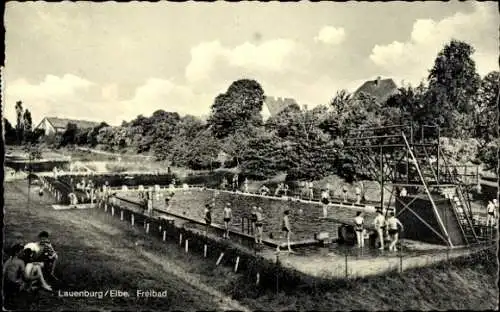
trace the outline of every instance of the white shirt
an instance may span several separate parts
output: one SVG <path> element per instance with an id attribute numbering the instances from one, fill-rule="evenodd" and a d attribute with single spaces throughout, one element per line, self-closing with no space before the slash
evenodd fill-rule
<path id="1" fill-rule="evenodd" d="M 385 220 L 384 216 L 379 214 L 379 216 L 378 214 L 374 221 L 374 224 L 376 228 L 380 228 L 380 227 L 384 226 L 385 222 Z"/>
<path id="2" fill-rule="evenodd" d="M 24 246 L 24 249 L 29 249 L 36 253 L 37 254 L 39 253 L 41 248 L 40 249 L 40 245 L 36 242 L 32 242 L 27 244 Z"/>
<path id="3" fill-rule="evenodd" d="M 354 219 L 355 224 L 359 226 L 361 226 L 363 224 L 364 220 L 362 216 L 356 216 Z"/>
<path id="4" fill-rule="evenodd" d="M 496 211 L 495 210 L 495 205 L 491 202 L 490 202 L 487 207 L 487 209 L 488 213 Z"/>

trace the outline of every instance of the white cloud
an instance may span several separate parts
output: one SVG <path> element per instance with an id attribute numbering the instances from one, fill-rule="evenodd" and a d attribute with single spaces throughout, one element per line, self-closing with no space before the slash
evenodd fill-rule
<path id="1" fill-rule="evenodd" d="M 216 94 L 194 92 L 188 87 L 176 84 L 169 80 L 154 78 L 149 79 L 142 85 L 136 88 L 133 98 L 122 100 L 118 100 L 119 85 L 114 83 L 100 87 L 82 78 L 72 75 L 66 75 L 59 77 L 49 75 L 42 81 L 35 83 L 31 83 L 25 80 L 18 80 L 5 86 L 5 115 L 12 123 L 15 119 L 15 102 L 21 100 L 24 104 L 24 108 L 31 110 L 35 125 L 43 118 L 47 116 L 104 121 L 112 125 L 119 125 L 124 120 L 131 120 L 140 114 L 149 115 L 159 109 L 176 112 L 182 115 L 187 114 L 200 115 L 207 114 L 211 103 Z M 98 87 L 99 98 L 91 98 L 91 87 Z"/>
<path id="2" fill-rule="evenodd" d="M 199 44 L 191 49 L 191 60 L 186 69 L 185 73 L 187 80 L 191 83 L 195 83 L 207 80 L 213 80 L 214 75 L 224 76 L 241 75 L 261 73 L 276 73 L 281 74 L 286 72 L 303 70 L 302 66 L 308 62 L 310 57 L 308 51 L 294 41 L 289 39 L 276 39 L 266 41 L 260 44 L 255 44 L 247 42 L 232 48 L 223 46 L 219 41 L 205 42 Z"/>
<path id="3" fill-rule="evenodd" d="M 151 78 L 143 85 L 137 88 L 132 99 L 119 102 L 120 108 L 120 114 L 114 117 L 114 124 L 120 124 L 122 120 L 130 120 L 141 114 L 148 116 L 155 111 L 161 109 L 173 112 L 177 112 L 181 115 L 189 114 L 199 116 L 207 113 L 215 95 L 204 93 L 199 93 L 195 92 L 190 88 L 186 86 L 176 84 L 169 80 L 155 78 Z"/>
<path id="4" fill-rule="evenodd" d="M 375 45 L 370 56 L 370 60 L 381 68 L 384 74 L 403 79 L 416 84 L 427 75 L 427 70 L 431 68 L 438 53 L 443 47 L 447 43 L 452 39 L 462 40 L 472 45 L 476 51 L 473 56 L 478 72 L 482 75 L 498 68 L 498 26 L 499 20 L 498 15 L 481 4 L 477 4 L 474 11 L 468 14 L 461 13 L 436 21 L 429 19 L 421 19 L 414 22 L 412 31 L 408 40 L 404 42 L 396 41 L 386 45 Z"/>
<path id="5" fill-rule="evenodd" d="M 336 28 L 332 26 L 324 26 L 319 32 L 317 36 L 313 39 L 317 42 L 321 42 L 325 44 L 332 45 L 340 44 L 340 43 L 344 41 L 345 37 L 345 32 L 344 28 Z"/>
<path id="6" fill-rule="evenodd" d="M 25 108 L 29 109 L 32 114 L 35 123 L 46 116 L 55 115 L 65 112 L 73 116 L 79 116 L 81 112 L 86 108 L 81 106 L 80 95 L 88 90 L 95 84 L 85 79 L 69 74 L 60 77 L 51 75 L 47 75 L 43 81 L 33 84 L 23 79 L 17 80 L 11 83 L 6 83 L 5 88 L 5 115 L 10 120 L 15 120 L 15 103 L 22 100 Z"/>

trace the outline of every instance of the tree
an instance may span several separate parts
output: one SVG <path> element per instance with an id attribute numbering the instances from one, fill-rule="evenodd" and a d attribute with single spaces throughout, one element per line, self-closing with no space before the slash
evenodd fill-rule
<path id="1" fill-rule="evenodd" d="M 190 143 L 192 142 L 205 131 L 208 131 L 205 123 L 195 116 L 185 115 L 177 125 L 175 130 L 175 134 L 165 149 L 165 155 L 156 155 L 160 159 L 170 159 L 171 163 L 177 166 L 187 166 L 188 162 L 188 155 L 190 152 Z"/>
<path id="2" fill-rule="evenodd" d="M 17 144 L 21 144 L 23 137 L 23 121 L 22 117 L 23 113 L 22 101 L 17 101 L 16 104 L 15 108 L 17 117 L 16 129 L 17 139 Z"/>
<path id="3" fill-rule="evenodd" d="M 211 113 L 208 119 L 208 124 L 212 127 L 212 131 L 217 138 L 224 138 L 231 134 L 233 134 L 239 129 L 249 126 L 255 126 L 257 127 L 262 125 L 262 117 L 260 113 L 264 102 L 264 92 L 259 83 L 254 80 L 244 79 L 235 81 L 231 84 L 226 93 L 218 95 L 215 99 L 211 109 Z"/>
<path id="4" fill-rule="evenodd" d="M 219 166 L 216 162 L 216 158 L 221 150 L 219 142 L 216 138 L 214 138 L 210 131 L 203 131 L 200 135 L 195 138 L 189 145 L 188 152 L 186 156 L 187 160 L 187 164 L 190 168 L 195 170 L 206 169 L 214 169 Z"/>
<path id="5" fill-rule="evenodd" d="M 470 113 L 472 107 L 472 101 L 480 85 L 480 77 L 476 72 L 475 63 L 471 56 L 474 52 L 474 48 L 468 44 L 462 41 L 452 40 L 439 53 L 432 68 L 429 73 L 428 79 L 429 87 L 426 103 L 428 116 L 438 116 L 437 124 L 443 127 L 445 132 L 453 129 L 456 125 L 457 120 L 452 117 Z M 459 115 L 453 113 L 458 111 Z"/>
<path id="6" fill-rule="evenodd" d="M 248 149 L 241 159 L 241 171 L 244 176 L 254 179 L 261 180 L 268 178 L 277 174 L 279 170 L 279 167 L 284 167 L 283 160 L 284 160 L 283 153 L 285 146 L 280 142 L 278 138 L 271 133 L 265 132 L 260 132 L 259 134 L 248 141 Z"/>
<path id="7" fill-rule="evenodd" d="M 4 125 L 4 134 L 5 144 L 7 145 L 11 145 L 16 143 L 17 135 L 16 129 L 14 129 L 8 119 L 4 118 L 3 117 Z"/>
<path id="8" fill-rule="evenodd" d="M 76 137 L 78 130 L 77 125 L 73 123 L 68 123 L 66 128 L 61 137 L 60 147 L 61 145 L 61 147 L 69 145 L 74 145 L 76 142 Z"/>
<path id="9" fill-rule="evenodd" d="M 403 86 L 399 88 L 397 93 L 390 97 L 385 103 L 384 107 L 394 108 L 399 110 L 400 119 L 398 123 L 401 124 L 405 124 L 409 123 L 417 126 L 420 124 L 428 124 L 428 117 L 424 110 L 424 102 L 427 91 L 427 87 L 421 82 L 417 87 L 413 87 L 410 85 Z"/>
<path id="10" fill-rule="evenodd" d="M 233 163 L 238 167 L 240 166 L 241 160 L 245 155 L 248 151 L 248 144 L 250 139 L 257 136 L 257 130 L 252 127 L 248 127 L 243 129 L 239 129 L 236 133 L 230 135 L 224 140 L 222 145 L 222 149 L 233 158 Z"/>
<path id="11" fill-rule="evenodd" d="M 168 155 L 168 147 L 170 142 L 174 136 L 177 128 L 177 125 L 180 121 L 180 117 L 178 113 L 160 110 L 155 112 L 154 112 L 151 118 L 151 123 L 155 125 L 146 135 L 151 138 L 154 142 L 152 146 L 154 152 L 157 157 L 160 155 Z"/>
<path id="12" fill-rule="evenodd" d="M 32 137 L 32 119 L 30 111 L 27 109 L 25 109 L 23 116 L 23 138 L 25 142 L 31 142 L 33 138 Z"/>
<path id="13" fill-rule="evenodd" d="M 474 113 L 475 127 L 474 131 L 475 137 L 477 137 L 483 145 L 485 145 L 494 140 L 498 134 L 498 123 L 494 122 L 496 126 L 491 126 L 493 125 L 492 121 L 495 121 L 500 110 L 499 97 L 500 92 L 499 88 L 500 80 L 500 71 L 493 71 L 489 73 L 482 79 L 480 87 L 476 95 L 475 101 Z"/>
<path id="14" fill-rule="evenodd" d="M 32 117 L 30 111 L 27 109 L 25 109 L 23 116 L 23 118 L 24 130 L 28 132 L 32 131 Z"/>
<path id="15" fill-rule="evenodd" d="M 87 133 L 87 137 L 86 141 L 91 147 L 95 147 L 98 143 L 97 137 L 99 133 L 100 130 L 104 128 L 109 127 L 109 125 L 104 122 L 101 122 L 99 125 L 93 128 Z"/>
<path id="16" fill-rule="evenodd" d="M 341 116 L 345 110 L 346 110 L 349 103 L 351 102 L 352 96 L 349 92 L 344 89 L 342 89 L 336 93 L 335 97 L 331 100 L 330 105 L 336 115 Z"/>

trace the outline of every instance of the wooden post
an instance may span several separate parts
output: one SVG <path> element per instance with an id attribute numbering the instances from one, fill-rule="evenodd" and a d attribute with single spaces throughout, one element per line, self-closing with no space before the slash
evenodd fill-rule
<path id="1" fill-rule="evenodd" d="M 115 213 L 115 211 L 114 206 L 111 207 L 111 213 L 113 217 Z"/>
<path id="2" fill-rule="evenodd" d="M 241 220 L 241 228 L 242 226 L 241 232 L 244 233 L 244 217 L 242 217 Z"/>
<path id="3" fill-rule="evenodd" d="M 348 257 L 346 253 L 345 258 L 345 276 L 347 279 L 348 275 Z"/>
<path id="4" fill-rule="evenodd" d="M 131 219 L 131 224 L 133 227 L 135 222 L 134 218 L 134 215 L 132 212 Z"/>
<path id="5" fill-rule="evenodd" d="M 163 234 L 163 241 L 166 241 L 166 232 L 164 229 Z"/>
<path id="6" fill-rule="evenodd" d="M 220 263 L 224 255 L 224 253 L 222 252 L 219 257 L 216 263 L 216 265 L 217 267 Z"/>
<path id="7" fill-rule="evenodd" d="M 380 183 L 381 187 L 381 206 L 382 212 L 384 209 L 384 171 L 383 164 L 384 166 L 383 159 L 383 148 L 381 145 L 380 150 L 380 156 L 379 154 L 380 160 L 380 175 L 381 179 Z"/>
<path id="8" fill-rule="evenodd" d="M 182 233 L 180 233 L 179 240 L 179 245 L 182 245 Z"/>
<path id="9" fill-rule="evenodd" d="M 207 256 L 207 246 L 205 243 L 204 248 L 204 258 L 208 257 Z"/>
<path id="10" fill-rule="evenodd" d="M 149 233 L 150 225 L 148 222 L 146 225 L 146 233 Z"/>
<path id="11" fill-rule="evenodd" d="M 190 240 L 186 239 L 185 242 L 185 252 L 188 253 L 188 241 Z"/>
<path id="12" fill-rule="evenodd" d="M 240 258 L 241 257 L 237 256 L 235 266 L 234 271 L 236 274 L 238 267 Z"/>
<path id="13" fill-rule="evenodd" d="M 124 217 L 124 212 L 122 211 L 124 210 L 120 211 L 120 220 L 123 221 Z"/>

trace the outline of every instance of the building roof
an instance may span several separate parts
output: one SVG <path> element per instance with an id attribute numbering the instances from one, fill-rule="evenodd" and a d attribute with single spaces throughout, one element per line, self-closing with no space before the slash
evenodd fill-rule
<path id="1" fill-rule="evenodd" d="M 87 121 L 83 120 L 78 120 L 62 118 L 54 117 L 48 117 L 44 118 L 47 119 L 51 125 L 55 128 L 66 128 L 69 123 L 71 123 L 76 124 L 76 125 L 79 129 L 83 129 L 92 128 L 97 126 L 100 125 L 100 122 Z"/>
<path id="2" fill-rule="evenodd" d="M 398 87 L 392 79 L 380 79 L 380 77 L 375 80 L 366 81 L 365 83 L 354 92 L 353 97 L 355 99 L 362 93 L 364 93 L 374 97 L 379 103 L 383 103 L 388 100 L 390 96 L 398 92 Z"/>
<path id="3" fill-rule="evenodd" d="M 294 99 L 290 98 L 283 98 L 270 96 L 266 96 L 264 101 L 268 109 L 271 116 L 275 116 L 288 107 L 292 105 L 298 105 L 296 101 Z"/>

